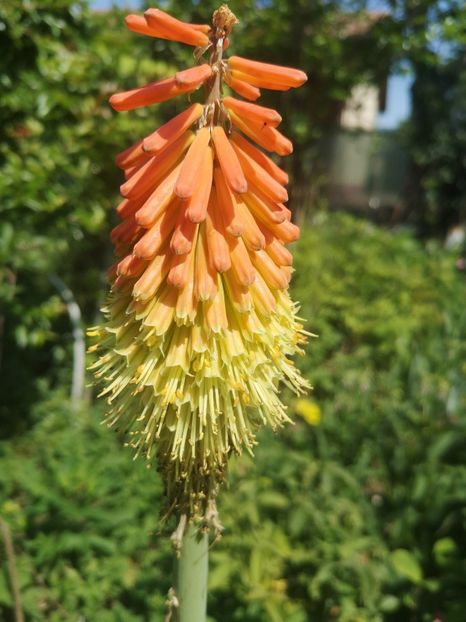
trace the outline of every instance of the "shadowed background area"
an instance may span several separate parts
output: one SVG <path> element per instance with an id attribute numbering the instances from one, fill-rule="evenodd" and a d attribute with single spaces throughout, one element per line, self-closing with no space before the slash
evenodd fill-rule
<path id="1" fill-rule="evenodd" d="M 229 4 L 241 20 L 232 39 L 231 53 L 302 68 L 311 78 L 299 91 L 267 95 L 262 102 L 282 111 L 284 132 L 295 141 L 294 155 L 283 162 L 291 177 L 290 206 L 303 234 L 294 248 L 293 298 L 300 300 L 307 328 L 315 334 L 298 365 L 315 389 L 306 399 L 285 398 L 296 423 L 276 435 L 263 432 L 255 455 L 232 459 L 229 488 L 219 497 L 225 536 L 211 551 L 208 619 L 219 622 L 341 621 L 346 622 L 464 622 L 466 488 L 465 273 L 466 125 L 465 10 L 460 1 L 398 0 L 378 5 L 337 1 L 236 0 Z M 184 47 L 127 33 L 121 8 L 68 0 L 18 1 L 0 6 L 0 136 L 0 620 L 19 620 L 18 600 L 27 620 L 159 621 L 163 618 L 172 564 L 167 536 L 172 526 L 157 521 L 162 490 L 158 475 L 120 446 L 116 435 L 101 425 L 102 407 L 88 387 L 80 401 L 82 328 L 97 322 L 106 291 L 105 270 L 113 261 L 107 233 L 114 224 L 120 175 L 113 156 L 184 108 L 186 100 L 116 115 L 107 104 L 110 94 L 164 77 L 194 62 Z M 386 130 L 381 115 L 390 105 L 390 76 L 410 71 L 410 115 L 400 126 Z M 183 20 L 206 22 L 217 3 L 170 0 L 161 6 Z"/>

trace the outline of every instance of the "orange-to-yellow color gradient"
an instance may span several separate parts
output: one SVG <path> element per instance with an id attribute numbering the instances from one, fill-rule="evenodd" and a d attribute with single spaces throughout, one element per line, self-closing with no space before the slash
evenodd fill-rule
<path id="1" fill-rule="evenodd" d="M 283 156 L 292 153 L 292 144 L 277 128 L 282 119 L 277 111 L 255 104 L 262 88 L 283 90 L 300 86 L 307 78 L 303 72 L 233 56 L 223 59 L 236 19 L 225 6 L 214 13 L 212 26 L 184 23 L 155 8 L 141 16 L 131 15 L 126 18 L 128 28 L 137 33 L 194 45 L 199 64 L 158 82 L 110 97 L 114 110 L 124 111 L 160 102 L 204 88 L 205 103 L 194 103 L 160 128 L 119 154 L 115 160 L 126 178 L 120 189 L 123 199 L 116 210 L 122 222 L 110 233 L 118 261 L 109 271 L 111 293 L 105 311 L 107 324 L 91 330 L 99 357 L 93 368 L 109 404 L 108 423 L 127 433 L 128 443 L 151 460 L 155 458 L 167 486 L 168 511 L 199 517 L 216 497 L 230 453 L 253 448 L 258 427 L 265 424 L 275 428 L 289 420 L 279 396 L 280 381 L 299 394 L 308 387 L 291 360 L 305 341 L 305 333 L 287 291 L 292 272 L 292 256 L 285 246 L 300 236 L 286 205 L 288 176 L 262 149 Z M 225 83 L 248 101 L 222 95 Z"/>

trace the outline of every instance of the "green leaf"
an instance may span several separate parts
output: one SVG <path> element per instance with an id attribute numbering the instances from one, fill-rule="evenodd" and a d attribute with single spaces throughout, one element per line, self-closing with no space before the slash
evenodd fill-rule
<path id="1" fill-rule="evenodd" d="M 409 551 L 405 549 L 398 549 L 390 553 L 389 560 L 395 571 L 398 575 L 416 584 L 421 583 L 423 576 L 422 568 L 415 556 Z"/>

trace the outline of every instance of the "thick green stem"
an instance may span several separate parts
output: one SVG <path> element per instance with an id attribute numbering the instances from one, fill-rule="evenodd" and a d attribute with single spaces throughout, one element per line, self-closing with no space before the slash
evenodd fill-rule
<path id="1" fill-rule="evenodd" d="M 178 601 L 177 618 L 178 622 L 206 622 L 208 567 L 208 534 L 199 532 L 194 525 L 188 524 L 183 539 L 180 555 L 176 565 L 176 594 Z"/>

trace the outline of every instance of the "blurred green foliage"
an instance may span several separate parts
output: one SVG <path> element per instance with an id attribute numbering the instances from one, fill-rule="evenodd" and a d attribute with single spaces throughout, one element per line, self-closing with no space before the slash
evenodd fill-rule
<path id="1" fill-rule="evenodd" d="M 296 424 L 276 435 L 263 432 L 254 459 L 245 455 L 232 461 L 229 489 L 220 496 L 220 511 L 227 532 L 211 551 L 209 611 L 212 620 L 230 622 L 337 620 L 344 622 L 430 622 L 437 616 L 450 622 L 462 622 L 466 603 L 466 568 L 462 553 L 466 544 L 466 468 L 464 464 L 466 399 L 464 277 L 455 270 L 453 257 L 433 245 L 425 249 L 407 234 L 390 234 L 351 217 L 321 215 L 305 231 L 297 247 L 294 295 L 302 301 L 302 313 L 319 337 L 312 340 L 300 365 L 315 387 L 310 397 L 314 417 L 296 416 Z M 100 413 L 94 409 L 72 415 L 58 396 L 36 406 L 38 424 L 26 434 L 0 446 L 0 512 L 13 528 L 26 618 L 33 620 L 75 620 L 77 614 L 92 620 L 162 620 L 164 595 L 170 584 L 171 560 L 166 537 L 171 525 L 160 527 L 157 517 L 161 492 L 158 477 L 119 446 L 114 434 L 99 425 Z M 0 619 L 10 620 L 12 603 L 5 565 L 0 580 Z M 289 395 L 290 408 L 308 412 Z"/>
<path id="2" fill-rule="evenodd" d="M 318 215 L 306 226 L 296 250 L 295 294 L 312 331 L 318 334 L 299 363 L 315 389 L 304 403 L 287 396 L 297 424 L 278 434 L 263 433 L 254 460 L 246 456 L 231 461 L 230 487 L 219 500 L 226 534 L 212 549 L 209 613 L 216 622 L 304 622 L 311 620 L 354 622 L 431 622 L 435 619 L 463 622 L 466 597 L 464 550 L 466 545 L 465 390 L 465 285 L 452 256 L 432 244 L 423 247 L 408 234 L 393 235 L 347 217 Z M 120 180 L 113 156 L 175 112 L 172 105 L 113 115 L 106 102 L 110 93 L 164 76 L 192 60 L 182 47 L 126 33 L 119 12 L 91 13 L 86 3 L 69 0 L 23 0 L 0 4 L 0 195 L 0 394 L 0 514 L 13 531 L 21 593 L 27 620 L 161 621 L 171 574 L 171 554 L 165 537 L 171 527 L 158 524 L 161 488 L 158 476 L 120 447 L 115 435 L 101 426 L 99 406 L 72 413 L 66 399 L 70 378 L 71 333 L 64 306 L 49 278 L 57 273 L 73 291 L 87 323 L 93 323 L 105 291 L 103 271 L 111 262 L 107 238 Z M 416 18 L 410 13 L 402 23 L 383 22 L 369 36 L 343 39 L 336 35 L 341 2 L 270 2 L 259 11 L 252 0 L 231 2 L 242 19 L 234 52 L 302 67 L 315 76 L 303 90 L 267 100 L 282 110 L 297 144 L 293 174 L 310 171 L 304 152 L 318 135 L 330 102 L 342 101 L 354 83 L 387 67 L 387 50 L 410 44 L 414 58 L 424 61 L 425 37 L 410 26 Z M 449 92 L 454 106 L 432 106 L 429 118 L 438 120 L 437 161 L 446 166 L 431 165 L 447 183 L 452 162 L 460 172 L 461 165 L 442 137 L 461 131 L 461 88 Z M 0 620 L 13 621 L 13 604 L 3 545 L 0 541 Z M 201 22 L 214 4 L 170 0 L 179 15 Z M 433 186 L 435 205 L 449 198 L 447 185 Z M 451 39 L 459 37 L 446 12 L 442 23 Z M 428 158 L 430 141 L 426 139 L 418 153 Z M 444 115 L 454 109 L 454 125 Z"/>

